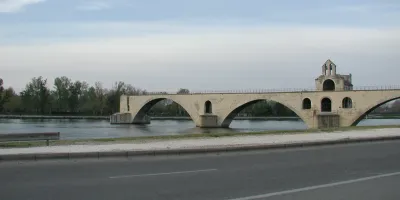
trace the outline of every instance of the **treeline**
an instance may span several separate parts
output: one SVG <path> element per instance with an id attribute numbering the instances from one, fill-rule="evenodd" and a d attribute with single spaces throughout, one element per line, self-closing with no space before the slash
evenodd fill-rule
<path id="1" fill-rule="evenodd" d="M 4 113 L 21 114 L 62 115 L 109 115 L 119 111 L 119 99 L 122 94 L 132 95 L 145 94 L 146 91 L 132 86 L 123 82 L 116 82 L 111 89 L 104 88 L 101 82 L 97 82 L 91 87 L 87 82 L 81 81 L 73 81 L 65 76 L 56 78 L 55 77 L 53 89 L 48 87 L 48 80 L 40 76 L 31 79 L 22 92 L 18 93 L 15 92 L 12 87 L 4 89 L 2 80 L 1 82 L 0 91 L 0 112 Z"/>
<path id="2" fill-rule="evenodd" d="M 48 87 L 48 80 L 40 76 L 32 78 L 30 82 L 26 84 L 25 89 L 19 93 L 15 92 L 12 87 L 5 89 L 3 86 L 3 82 L 0 78 L 0 113 L 5 114 L 29 114 L 52 115 L 90 115 L 99 116 L 110 115 L 119 111 L 120 95 L 132 95 L 147 94 L 147 91 L 122 82 L 116 82 L 110 89 L 103 87 L 102 82 L 97 82 L 92 86 L 84 81 L 73 81 L 67 77 L 59 77 L 54 79 L 53 88 Z M 296 116 L 291 110 L 281 104 L 270 101 L 262 101 L 247 107 L 238 114 L 244 116 Z M 188 116 L 187 112 L 179 105 L 169 100 L 163 100 L 155 105 L 148 113 L 152 116 Z M 400 101 L 397 102 L 388 110 L 395 110 L 400 112 Z M 179 89 L 178 93 L 183 94 L 187 94 L 191 92 L 187 89 Z M 388 112 L 387 108 L 383 106 L 378 110 Z"/>
<path id="3" fill-rule="evenodd" d="M 377 108 L 370 113 L 372 114 L 400 114 L 400 100 L 396 100 L 391 104 L 385 104 Z"/>
<path id="4" fill-rule="evenodd" d="M 7 114 L 29 114 L 52 115 L 93 115 L 97 116 L 108 115 L 115 113 L 119 111 L 119 103 L 121 95 L 133 95 L 146 94 L 147 91 L 122 82 L 117 82 L 109 89 L 105 88 L 99 81 L 92 86 L 83 81 L 73 81 L 66 76 L 55 78 L 53 88 L 48 87 L 48 80 L 40 76 L 32 78 L 23 91 L 16 93 L 12 87 L 5 89 L 3 86 L 3 82 L 0 78 L 0 113 Z M 250 116 L 267 116 L 271 115 L 282 116 L 294 116 L 293 112 L 280 104 L 272 102 L 262 101 L 244 109 L 240 114 Z M 148 113 L 153 116 L 188 116 L 187 112 L 179 105 L 169 100 L 163 100 L 155 105 Z M 179 89 L 178 93 L 185 94 L 191 93 L 188 89 Z"/>

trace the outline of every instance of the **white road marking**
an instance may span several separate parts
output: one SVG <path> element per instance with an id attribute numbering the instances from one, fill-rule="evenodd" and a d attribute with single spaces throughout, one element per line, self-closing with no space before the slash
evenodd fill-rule
<path id="1" fill-rule="evenodd" d="M 180 174 L 189 173 L 195 173 L 204 172 L 215 171 L 218 169 L 206 169 L 202 170 L 186 171 L 171 172 L 163 173 L 146 174 L 130 175 L 126 175 L 118 176 L 108 177 L 112 179 L 120 178 L 124 178 L 139 177 L 153 176 L 164 175 L 166 175 Z"/>
<path id="2" fill-rule="evenodd" d="M 361 178 L 344 181 L 337 182 L 326 184 L 319 185 L 289 190 L 264 194 L 240 198 L 232 199 L 230 200 L 252 200 L 264 198 L 268 198 L 270 197 L 283 195 L 300 192 L 318 189 L 324 188 L 337 186 L 341 185 L 348 184 L 365 181 L 376 179 L 393 176 L 397 176 L 400 175 L 400 172 L 396 172 L 392 173 L 384 174 L 379 175 Z"/>

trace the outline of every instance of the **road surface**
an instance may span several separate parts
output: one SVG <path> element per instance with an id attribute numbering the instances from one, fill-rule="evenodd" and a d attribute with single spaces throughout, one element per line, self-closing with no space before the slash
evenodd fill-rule
<path id="1" fill-rule="evenodd" d="M 400 141 L 382 142 L 277 150 L 201 155 L 143 157 L 124 159 L 79 160 L 75 161 L 5 162 L 0 164 L 0 199 L 15 200 L 23 200 L 27 199 L 38 200 L 54 199 L 59 200 L 81 199 L 88 200 L 126 200 L 169 199 L 195 200 L 199 199 L 222 200 L 234 200 L 257 199 L 280 200 L 294 199 L 305 200 L 330 200 L 344 199 L 361 200 L 372 199 L 391 200 L 400 199 Z"/>

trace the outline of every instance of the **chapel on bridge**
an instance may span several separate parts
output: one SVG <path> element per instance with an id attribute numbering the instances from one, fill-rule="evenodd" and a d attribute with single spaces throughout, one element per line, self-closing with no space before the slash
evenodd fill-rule
<path id="1" fill-rule="evenodd" d="M 322 66 L 322 73 L 319 77 L 315 79 L 316 87 L 317 91 L 341 91 L 352 90 L 353 88 L 352 79 L 352 75 L 351 74 L 347 75 L 343 75 L 337 74 L 337 67 L 329 58 Z"/>

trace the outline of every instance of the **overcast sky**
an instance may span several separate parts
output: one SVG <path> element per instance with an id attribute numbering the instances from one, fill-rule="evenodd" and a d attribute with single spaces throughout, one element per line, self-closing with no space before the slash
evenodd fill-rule
<path id="1" fill-rule="evenodd" d="M 385 85 L 400 85 L 400 1 L 396 0 L 248 0 L 107 0 L 100 1 L 73 0 L 0 0 L 0 77 L 3 78 L 6 86 L 12 86 L 19 92 L 32 77 L 43 76 L 49 80 L 49 87 L 53 87 L 54 77 L 67 76 L 74 80 L 83 80 L 92 84 L 96 81 L 101 81 L 105 87 L 110 87 L 114 81 L 122 81 L 150 91 L 175 91 L 181 87 L 193 90 L 223 90 L 255 88 L 307 88 L 314 87 L 314 79 L 321 74 L 321 66 L 329 57 L 338 67 L 338 73 L 346 74 L 352 73 L 354 86 Z"/>

